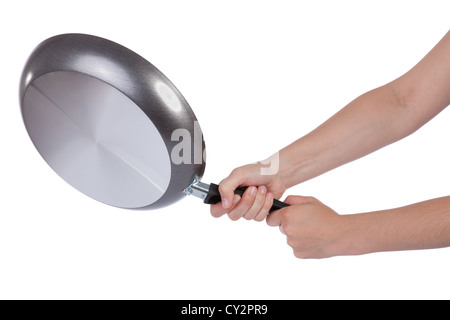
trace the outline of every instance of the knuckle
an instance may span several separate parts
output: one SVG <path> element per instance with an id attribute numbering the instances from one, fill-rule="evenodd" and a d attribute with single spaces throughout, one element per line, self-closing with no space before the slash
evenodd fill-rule
<path id="1" fill-rule="evenodd" d="M 300 259 L 304 259 L 308 257 L 307 256 L 305 252 L 300 250 L 294 250 L 293 252 L 295 257 Z"/>
<path id="2" fill-rule="evenodd" d="M 227 183 L 227 181 L 225 180 L 221 182 L 218 187 L 220 195 L 221 194 L 227 193 L 229 189 Z"/>
<path id="3" fill-rule="evenodd" d="M 216 218 L 217 218 L 223 215 L 224 214 L 219 206 L 215 205 L 211 205 L 210 210 L 211 215 Z"/>
<path id="4" fill-rule="evenodd" d="M 259 212 L 254 219 L 254 220 L 259 222 L 263 221 L 266 217 L 268 217 L 269 214 L 268 209 L 262 208 Z"/>
<path id="5" fill-rule="evenodd" d="M 283 230 L 286 236 L 290 236 L 292 232 L 291 227 L 290 225 L 283 222 L 282 225 Z"/>
<path id="6" fill-rule="evenodd" d="M 269 211 L 273 204 L 273 200 L 272 199 L 268 199 L 266 198 L 264 203 L 263 208 L 265 211 Z"/>
<path id="7" fill-rule="evenodd" d="M 267 215 L 262 215 L 260 214 L 254 218 L 254 221 L 261 222 L 265 219 L 263 218 Z"/>
<path id="8" fill-rule="evenodd" d="M 233 221 L 237 221 L 238 220 L 242 217 L 243 217 L 243 215 L 240 211 L 236 210 L 233 210 L 229 212 L 228 213 L 229 218 Z"/>
<path id="9" fill-rule="evenodd" d="M 286 209 L 288 210 L 283 210 L 281 213 L 281 219 L 283 222 L 283 224 L 289 225 L 291 220 L 291 215 L 290 210 Z"/>
<path id="10" fill-rule="evenodd" d="M 241 217 L 237 215 L 235 215 L 228 213 L 228 217 L 233 221 L 236 221 L 240 219 Z"/>
<path id="11" fill-rule="evenodd" d="M 296 241 L 291 237 L 288 236 L 287 239 L 287 243 L 290 247 L 295 248 L 297 244 L 297 241 Z M 285 231 L 284 229 L 283 227 L 283 231 Z"/>
<path id="12" fill-rule="evenodd" d="M 230 176 L 233 176 L 237 174 L 239 170 L 239 166 L 238 168 L 235 168 L 231 171 Z"/>
<path id="13" fill-rule="evenodd" d="M 259 212 L 259 208 L 252 206 L 244 215 L 243 217 L 247 219 L 247 220 L 251 220 L 257 217 L 257 216 Z"/>
<path id="14" fill-rule="evenodd" d="M 250 191 L 251 191 L 250 188 L 254 188 L 255 187 L 251 187 L 245 191 L 241 201 L 245 204 L 249 205 L 253 204 L 253 203 L 255 199 L 255 194 L 252 195 Z"/>
<path id="15" fill-rule="evenodd" d="M 264 207 L 265 203 L 266 202 L 265 197 L 259 190 L 255 188 L 256 192 L 256 193 L 255 197 L 254 202 L 257 206 L 258 211 Z"/>
<path id="16" fill-rule="evenodd" d="M 253 199 L 247 195 L 244 195 L 241 200 L 241 206 L 245 206 L 246 208 L 250 208 L 251 204 L 253 203 Z"/>
<path id="17" fill-rule="evenodd" d="M 238 168 L 233 169 L 230 174 L 229 176 L 235 178 L 240 178 L 242 174 L 242 167 L 238 167 Z"/>
<path id="18" fill-rule="evenodd" d="M 210 211 L 211 216 L 217 218 L 220 216 L 219 213 L 212 209 Z"/>
<path id="19" fill-rule="evenodd" d="M 289 195 L 289 197 L 288 195 L 284 201 L 287 202 L 291 202 L 291 200 L 295 199 L 295 196 Z"/>

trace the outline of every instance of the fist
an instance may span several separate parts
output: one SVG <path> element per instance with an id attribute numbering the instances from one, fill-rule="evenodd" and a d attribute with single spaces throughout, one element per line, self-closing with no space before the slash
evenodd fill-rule
<path id="1" fill-rule="evenodd" d="M 295 256 L 299 258 L 324 258 L 336 255 L 336 246 L 344 232 L 343 216 L 338 215 L 337 213 L 313 197 L 293 196 L 288 196 L 285 201 L 291 206 L 272 212 L 266 219 L 268 225 L 273 226 L 279 226 L 282 233 L 286 235 L 288 244 L 293 250 Z"/>

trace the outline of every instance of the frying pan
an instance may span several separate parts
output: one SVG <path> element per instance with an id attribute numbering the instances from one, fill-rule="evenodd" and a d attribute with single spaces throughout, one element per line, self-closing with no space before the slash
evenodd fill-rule
<path id="1" fill-rule="evenodd" d="M 190 194 L 203 199 L 206 204 L 213 204 L 221 201 L 217 185 L 200 182 L 205 169 L 204 153 L 205 149 L 202 131 L 192 110 L 177 88 L 154 66 L 136 53 L 116 43 L 96 36 L 81 34 L 63 34 L 45 40 L 33 51 L 25 65 L 20 82 L 20 100 L 23 119 L 29 135 L 38 152 L 56 173 L 72 186 L 86 195 L 111 206 L 133 209 L 152 209 L 167 206 Z M 275 199 L 271 211 L 288 205 Z M 246 188 L 239 188 L 234 192 L 242 196 Z"/>

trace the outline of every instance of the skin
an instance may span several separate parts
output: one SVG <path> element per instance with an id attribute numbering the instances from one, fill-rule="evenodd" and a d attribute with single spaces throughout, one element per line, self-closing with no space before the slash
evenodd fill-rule
<path id="1" fill-rule="evenodd" d="M 450 104 L 450 31 L 444 37 L 417 65 L 397 79 L 383 86 L 370 91 L 358 97 L 313 131 L 274 154 L 279 158 L 279 169 L 275 174 L 265 175 L 260 172 L 274 157 L 234 169 L 219 185 L 222 202 L 211 207 L 211 213 L 215 218 L 227 214 L 233 221 L 242 218 L 259 221 L 266 220 L 270 226 L 279 226 L 297 258 L 322 258 L 343 255 L 356 255 L 374 252 L 436 248 L 450 246 L 450 196 L 418 203 L 405 207 L 373 212 L 348 215 L 340 215 L 313 197 L 290 196 L 284 201 L 291 205 L 267 215 L 274 198 L 279 199 L 288 188 L 315 177 L 337 167 L 366 155 L 412 134 Z M 250 186 L 241 198 L 232 192 L 239 186 Z"/>

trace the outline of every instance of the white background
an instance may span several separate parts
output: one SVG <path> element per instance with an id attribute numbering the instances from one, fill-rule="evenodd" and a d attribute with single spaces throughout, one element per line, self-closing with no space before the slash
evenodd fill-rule
<path id="1" fill-rule="evenodd" d="M 211 218 L 208 207 L 196 198 L 188 198 L 162 210 L 137 212 L 112 208 L 84 196 L 62 181 L 39 156 L 28 137 L 21 119 L 18 100 L 19 77 L 26 59 L 36 45 L 50 36 L 70 32 L 95 34 L 123 44 L 148 59 L 172 80 L 189 102 L 201 124 L 206 141 L 208 162 L 204 182 L 219 182 L 236 166 L 263 159 L 314 128 L 359 95 L 398 77 L 420 60 L 449 30 L 450 1 L 130 1 L 110 1 L 16 1 L 2 3 L 0 66 L 2 102 L 0 108 L 1 151 L 0 182 L 0 298 L 82 299 L 343 299 L 450 298 L 450 249 L 384 253 L 319 260 L 300 260 L 295 258 L 279 230 L 262 223 Z M 401 206 L 450 194 L 449 109 L 445 111 L 413 135 L 378 152 L 288 190 L 287 194 L 313 195 L 341 214 L 364 212 Z"/>

